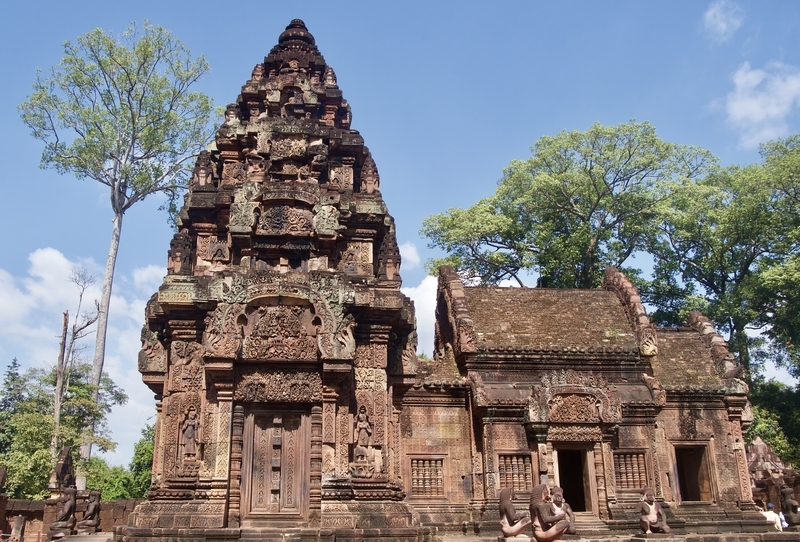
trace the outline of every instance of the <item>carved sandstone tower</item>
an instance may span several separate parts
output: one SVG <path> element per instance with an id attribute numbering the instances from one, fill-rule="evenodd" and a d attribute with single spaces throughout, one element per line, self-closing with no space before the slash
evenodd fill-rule
<path id="1" fill-rule="evenodd" d="M 200 154 L 169 252 L 169 275 L 148 305 L 138 368 L 158 399 L 152 490 L 148 501 L 138 507 L 125 531 L 126 540 L 152 540 L 166 537 L 202 540 L 206 530 L 233 541 L 250 529 L 324 528 L 353 529 L 394 527 L 405 531 L 405 540 L 421 537 L 399 482 L 399 429 L 393 433 L 392 387 L 413 381 L 416 342 L 413 303 L 400 292 L 400 258 L 393 221 L 381 196 L 378 170 L 360 134 L 350 128 L 351 110 L 303 21 L 293 20 L 264 61 L 256 65 L 235 104 L 229 105 L 213 146 Z"/>

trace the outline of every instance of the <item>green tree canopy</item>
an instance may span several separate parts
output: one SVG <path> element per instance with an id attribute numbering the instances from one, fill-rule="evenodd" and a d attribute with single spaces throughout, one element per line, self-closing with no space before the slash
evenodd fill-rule
<path id="1" fill-rule="evenodd" d="M 756 291 L 763 288 L 763 272 L 786 261 L 795 244 L 789 223 L 779 211 L 781 197 L 771 184 L 764 168 L 759 165 L 719 169 L 700 180 L 683 184 L 661 208 L 662 225 L 659 241 L 651 245 L 650 251 L 654 255 L 657 281 L 645 299 L 661 309 L 654 314 L 654 320 L 666 323 L 677 323 L 683 320 L 690 310 L 699 309 L 715 322 L 716 326 L 729 334 L 731 346 L 745 368 L 750 369 L 752 340 L 747 333 L 747 328 L 756 329 L 763 325 L 761 318 L 764 302 L 759 300 Z"/>
<path id="2" fill-rule="evenodd" d="M 747 442 L 751 441 L 757 436 L 761 437 L 783 461 L 792 463 L 795 468 L 800 464 L 800 389 L 772 380 L 755 379 L 752 384 L 749 397 L 754 406 L 754 421 L 747 433 Z"/>
<path id="3" fill-rule="evenodd" d="M 121 466 L 109 466 L 105 460 L 95 457 L 81 463 L 81 470 L 86 476 L 87 488 L 101 491 L 101 501 L 111 501 L 119 499 L 140 498 L 146 497 L 151 485 L 151 473 L 153 456 L 154 424 L 147 424 L 142 430 L 142 437 L 134 444 L 134 454 L 128 469 Z"/>
<path id="4" fill-rule="evenodd" d="M 167 30 L 145 22 L 141 28 L 131 24 L 119 40 L 98 28 L 80 36 L 76 43 L 66 42 L 61 62 L 47 72 L 38 74 L 33 86 L 33 93 L 19 108 L 23 122 L 31 128 L 33 136 L 45 143 L 40 167 L 52 167 L 62 174 L 72 174 L 79 179 L 91 179 L 107 186 L 114 218 L 100 304 L 91 382 L 98 390 L 104 357 L 108 315 L 114 271 L 124 213 L 134 204 L 155 193 L 167 194 L 167 207 L 174 212 L 177 199 L 186 186 L 188 177 L 187 162 L 204 147 L 211 133 L 209 123 L 213 107 L 210 98 L 191 89 L 209 68 L 204 57 L 194 58 L 182 43 Z"/>
<path id="5" fill-rule="evenodd" d="M 650 123 L 629 123 L 609 127 L 596 124 L 585 132 L 573 131 L 543 137 L 534 144 L 530 159 L 513 161 L 505 171 L 494 195 L 467 209 L 454 209 L 425 219 L 421 233 L 430 240 L 429 247 L 444 249 L 449 255 L 426 263 L 430 271 L 441 265 L 451 265 L 465 277 L 491 284 L 510 278 L 522 284 L 521 271 L 538 273 L 540 286 L 596 288 L 606 266 L 622 267 L 631 255 L 645 249 L 657 230 L 657 205 L 670 195 L 674 184 L 703 176 L 716 161 L 711 154 L 699 148 L 668 143 L 659 138 Z"/>
<path id="6" fill-rule="evenodd" d="M 50 452 L 50 441 L 54 428 L 53 403 L 53 392 L 55 384 L 55 370 L 32 368 L 20 375 L 16 371 L 24 391 L 16 400 L 15 409 L 8 418 L 3 432 L 9 441 L 6 449 L 0 451 L 0 465 L 8 466 L 8 494 L 14 498 L 41 498 L 45 496 L 49 474 L 53 468 Z M 92 397 L 95 388 L 89 384 L 91 369 L 90 364 L 74 364 L 69 371 L 66 390 L 62 402 L 62 412 L 58 440 L 60 446 L 76 446 L 82 442 L 87 431 L 94 427 L 93 441 L 102 450 L 111 450 L 117 445 L 110 438 L 106 420 L 112 406 L 127 402 L 126 394 L 104 373 L 96 402 Z M 7 375 L 3 387 L 3 401 L 7 398 L 5 392 L 8 381 Z"/>

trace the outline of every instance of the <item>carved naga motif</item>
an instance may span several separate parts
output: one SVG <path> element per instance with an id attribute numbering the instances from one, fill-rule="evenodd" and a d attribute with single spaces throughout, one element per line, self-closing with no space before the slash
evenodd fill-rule
<path id="1" fill-rule="evenodd" d="M 650 322 L 638 291 L 629 279 L 616 268 L 608 267 L 605 272 L 603 284 L 604 289 L 612 291 L 617 295 L 621 302 L 628 318 L 633 327 L 641 355 L 648 357 L 658 355 L 658 341 L 655 328 Z"/>
<path id="2" fill-rule="evenodd" d="M 744 375 L 744 368 L 738 365 L 734 356 L 728 349 L 728 344 L 716 331 L 711 321 L 701 313 L 697 311 L 692 311 L 687 320 L 687 326 L 696 330 L 700 335 L 703 342 L 710 350 L 718 375 L 722 378 L 742 378 Z"/>

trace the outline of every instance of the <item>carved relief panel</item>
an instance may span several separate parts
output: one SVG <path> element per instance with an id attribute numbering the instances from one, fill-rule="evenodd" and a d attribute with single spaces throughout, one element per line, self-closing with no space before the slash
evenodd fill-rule
<path id="1" fill-rule="evenodd" d="M 242 342 L 242 328 L 246 320 L 244 316 L 243 305 L 236 303 L 219 303 L 214 311 L 207 316 L 205 322 L 205 329 L 203 340 L 206 356 L 222 358 L 235 358 L 240 353 Z"/>
<path id="2" fill-rule="evenodd" d="M 245 335 L 243 353 L 244 359 L 285 360 L 313 361 L 317 359 L 317 346 L 315 320 L 313 312 L 309 307 L 279 305 L 254 308 L 247 316 L 247 325 L 244 330 Z"/>
<path id="3" fill-rule="evenodd" d="M 277 205 L 262 210 L 257 227 L 256 233 L 260 235 L 308 235 L 312 234 L 313 214 L 310 209 L 297 208 L 285 205 Z"/>
<path id="4" fill-rule="evenodd" d="M 353 184 L 353 170 L 351 165 L 340 165 L 338 166 L 331 166 L 329 173 L 329 185 L 333 187 L 352 190 Z"/>
<path id="5" fill-rule="evenodd" d="M 281 402 L 308 403 L 322 401 L 322 381 L 321 374 L 317 371 L 307 371 L 290 369 L 274 370 L 267 371 L 258 367 L 241 367 L 236 370 L 236 387 L 234 393 L 234 399 L 238 401 L 251 402 Z"/>
<path id="6" fill-rule="evenodd" d="M 371 242 L 349 242 L 342 253 L 338 268 L 339 270 L 349 274 L 373 274 L 373 254 Z"/>
<path id="7" fill-rule="evenodd" d="M 162 373 L 166 371 L 167 359 L 166 350 L 159 340 L 156 334 L 145 325 L 142 329 L 141 335 L 142 347 L 138 356 L 138 366 L 140 372 L 160 372 Z"/>

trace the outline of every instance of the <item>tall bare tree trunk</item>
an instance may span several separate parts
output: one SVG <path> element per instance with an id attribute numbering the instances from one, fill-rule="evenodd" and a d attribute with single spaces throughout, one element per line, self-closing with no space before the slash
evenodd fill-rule
<path id="1" fill-rule="evenodd" d="M 109 308 L 116 260 L 118 252 L 123 216 L 122 212 L 116 212 L 113 221 L 113 226 L 111 239 L 103 281 L 103 285 L 96 330 L 96 341 L 91 374 L 91 384 L 94 388 L 92 395 L 93 400 L 97 401 L 104 360 Z M 81 459 L 89 459 L 91 455 L 91 442 L 84 442 L 81 447 Z"/>
<path id="2" fill-rule="evenodd" d="M 58 457 L 58 438 L 60 427 L 61 401 L 63 396 L 65 371 L 68 359 L 65 355 L 67 339 L 69 314 L 67 310 L 63 312 L 63 323 L 61 339 L 59 347 L 59 353 L 56 370 L 56 384 L 54 392 L 54 427 L 51 439 L 50 449 L 51 461 L 55 467 Z"/>

